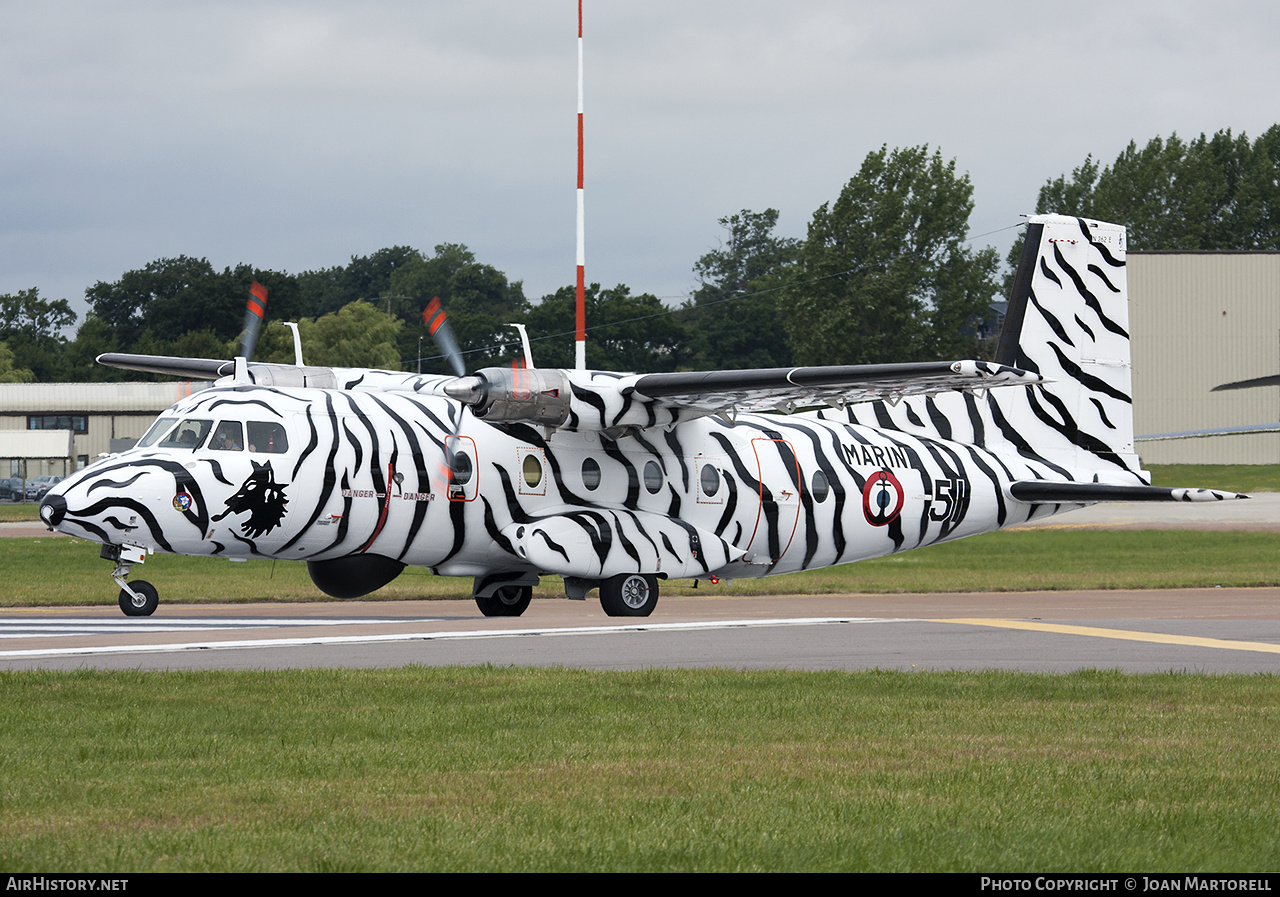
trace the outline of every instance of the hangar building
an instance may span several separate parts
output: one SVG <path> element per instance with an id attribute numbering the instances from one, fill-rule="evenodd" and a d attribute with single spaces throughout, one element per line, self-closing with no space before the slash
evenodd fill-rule
<path id="1" fill-rule="evenodd" d="M 47 474 L 63 476 L 95 460 L 99 454 L 127 449 L 141 436 L 160 413 L 183 397 L 209 385 L 203 382 L 129 383 L 50 383 L 0 384 L 0 476 L 16 476 L 28 479 Z M 42 431 L 39 438 L 33 438 L 33 431 Z"/>
<path id="2" fill-rule="evenodd" d="M 1136 436 L 1280 423 L 1280 385 L 1212 393 L 1216 385 L 1280 374 L 1280 252 L 1130 252 L 1127 257 L 1135 428 Z M 1280 464 L 1280 433 L 1137 441 L 1137 451 L 1145 464 Z"/>

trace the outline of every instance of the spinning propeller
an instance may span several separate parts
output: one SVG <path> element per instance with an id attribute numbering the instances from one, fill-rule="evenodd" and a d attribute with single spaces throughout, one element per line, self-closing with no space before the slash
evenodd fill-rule
<path id="1" fill-rule="evenodd" d="M 250 290 L 242 332 L 242 338 L 240 356 L 244 357 L 247 361 L 251 361 L 255 350 L 264 317 L 268 296 L 267 288 L 255 280 L 251 283 Z"/>

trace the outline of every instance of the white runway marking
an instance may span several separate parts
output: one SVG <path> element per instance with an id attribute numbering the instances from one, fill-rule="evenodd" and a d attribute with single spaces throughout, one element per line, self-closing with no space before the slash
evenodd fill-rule
<path id="1" fill-rule="evenodd" d="M 94 635 L 129 634 L 301 627 L 316 626 L 367 625 L 405 623 L 430 623 L 438 621 L 432 618 L 404 619 L 361 618 L 357 619 L 299 618 L 217 618 L 184 620 L 162 619 L 77 620 L 64 618 L 33 620 L 0 619 L 0 639 Z"/>
<path id="2" fill-rule="evenodd" d="M 0 651 L 0 659 L 86 655 L 93 654 L 164 653 L 203 649 L 254 648 L 329 645 L 425 640 L 491 639 L 535 636 L 616 634 L 649 631 L 701 630 L 831 624 L 917 622 L 908 618 L 874 618 L 828 617 L 766 620 L 743 620 L 672 623 L 638 623 L 597 626 L 503 630 L 430 631 L 363 635 L 313 636 L 258 639 L 178 642 L 159 644 L 125 644 Z M 257 628 L 273 625 L 305 626 L 364 625 L 376 622 L 403 622 L 407 621 L 331 620 L 318 621 L 293 619 L 288 621 L 256 621 Z M 248 628 L 246 620 L 190 621 L 206 625 L 163 629 L 132 629 L 134 633 L 147 632 Z M 69 626 L 56 635 L 101 634 L 95 627 L 99 624 L 86 622 L 78 633 Z M 108 625 L 116 621 L 103 621 L 103 630 L 110 634 L 118 634 L 139 622 L 124 620 L 125 626 Z"/>

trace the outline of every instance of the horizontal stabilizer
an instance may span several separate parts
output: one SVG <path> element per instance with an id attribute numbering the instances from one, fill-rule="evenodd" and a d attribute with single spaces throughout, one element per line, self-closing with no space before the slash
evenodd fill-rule
<path id="1" fill-rule="evenodd" d="M 1014 499 L 1026 503 L 1084 504 L 1102 502 L 1181 502 L 1214 501 L 1233 499 L 1247 499 L 1248 495 L 1207 489 L 1193 489 L 1095 483 L 1074 483 L 1033 480 L 1012 482 L 1009 491 Z"/>

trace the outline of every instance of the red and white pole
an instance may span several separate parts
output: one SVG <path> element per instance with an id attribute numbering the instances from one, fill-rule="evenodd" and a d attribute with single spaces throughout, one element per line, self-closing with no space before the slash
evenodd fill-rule
<path id="1" fill-rule="evenodd" d="M 579 370 L 586 369 L 585 344 L 585 260 L 584 189 L 583 96 L 583 53 L 582 0 L 578 0 L 578 71 L 577 86 L 578 90 L 577 119 L 578 148 L 577 157 L 577 188 L 576 192 L 577 208 L 576 257 L 576 326 L 575 367 Z"/>

